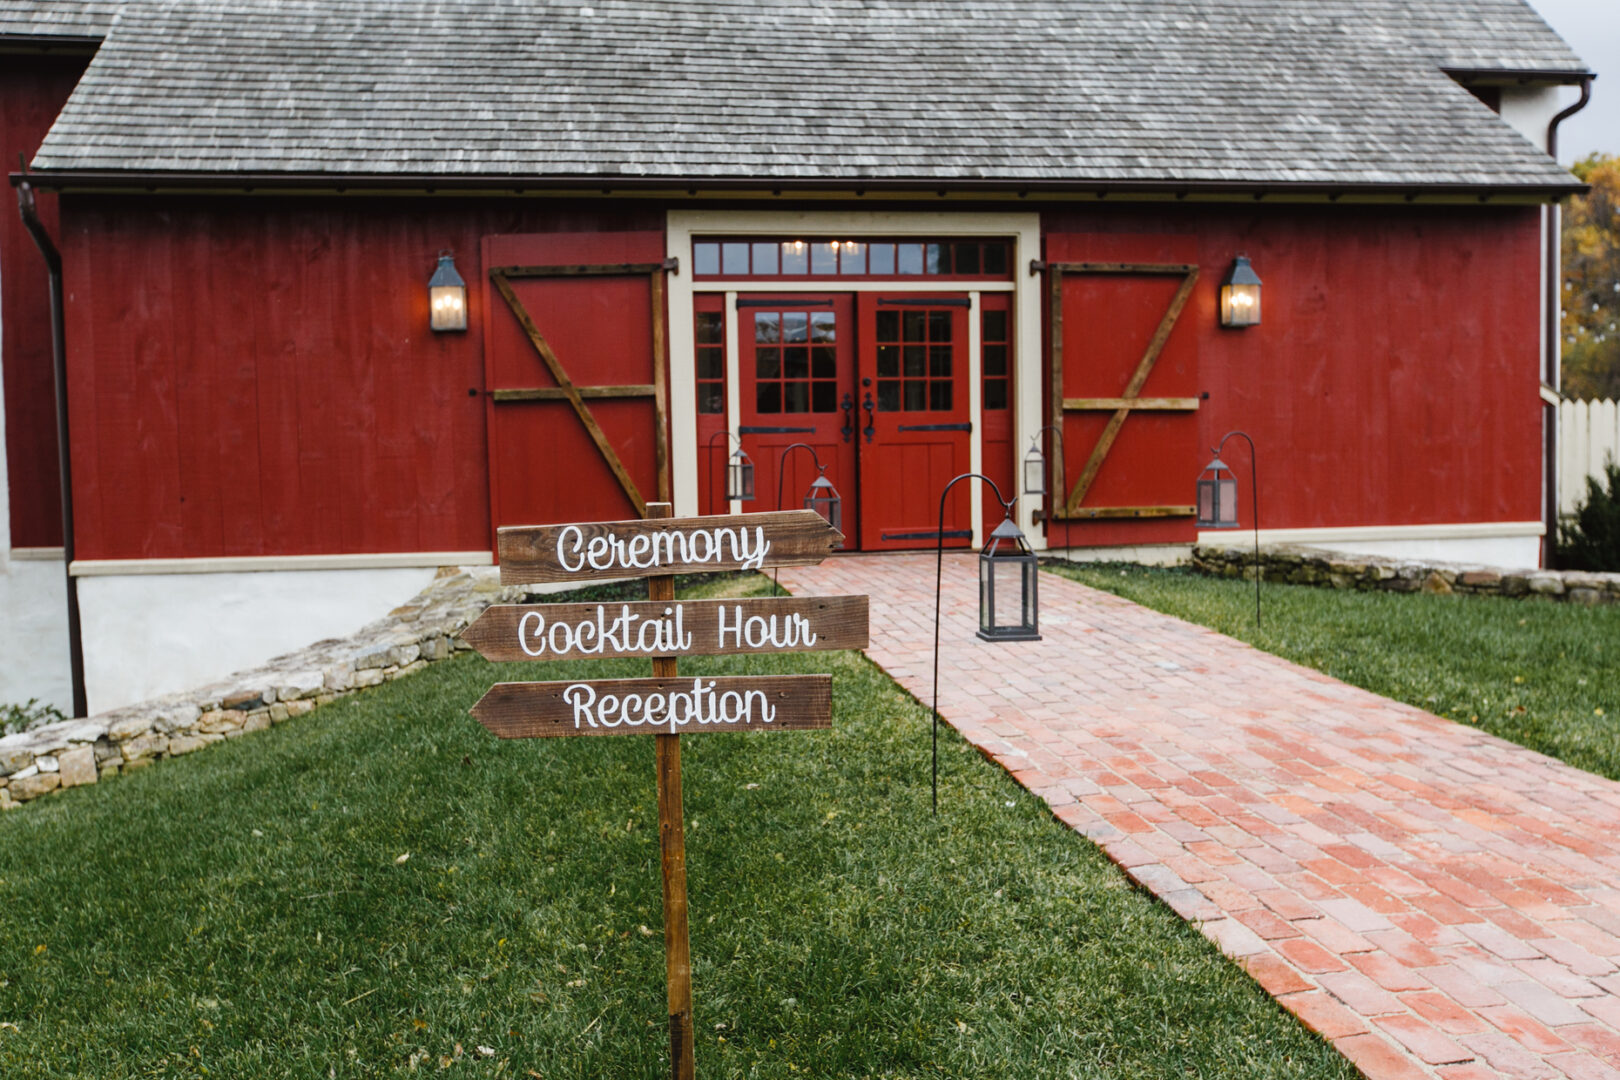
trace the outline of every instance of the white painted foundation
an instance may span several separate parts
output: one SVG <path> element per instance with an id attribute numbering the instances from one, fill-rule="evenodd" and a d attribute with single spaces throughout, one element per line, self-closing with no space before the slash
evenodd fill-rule
<path id="1" fill-rule="evenodd" d="M 53 559 L 6 558 L 0 561 L 0 703 L 22 705 L 32 698 L 61 709 L 64 715 L 72 711 L 71 675 L 66 628 L 66 583 L 60 554 Z"/>
<path id="2" fill-rule="evenodd" d="M 1503 522 L 1498 523 L 1259 530 L 1262 546 L 1280 544 L 1306 545 L 1345 553 L 1482 565 L 1506 569 L 1538 568 L 1543 527 L 1540 522 Z M 1199 532 L 1198 545 L 1248 547 L 1253 541 L 1253 531 L 1240 529 Z"/>
<path id="3" fill-rule="evenodd" d="M 80 577 L 79 588 L 88 705 L 92 714 L 193 688 L 327 638 L 348 636 L 418 593 L 434 578 L 436 567 L 411 568 L 107 575 Z M 9 634 L 14 611 L 8 606 L 3 620 Z M 61 566 L 50 564 L 61 588 Z"/>

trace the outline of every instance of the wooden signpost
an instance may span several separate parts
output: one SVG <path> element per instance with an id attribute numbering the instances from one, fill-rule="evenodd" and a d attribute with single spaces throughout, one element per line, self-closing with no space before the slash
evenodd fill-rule
<path id="1" fill-rule="evenodd" d="M 647 576 L 648 601 L 492 606 L 461 634 L 487 659 L 497 661 L 643 656 L 652 658 L 652 678 L 495 684 L 470 710 L 489 731 L 502 738 L 653 734 L 655 738 L 672 1077 L 692 1080 L 695 1067 L 679 742 L 680 733 L 813 730 L 831 728 L 831 675 L 679 677 L 676 657 L 862 648 L 868 644 L 868 599 L 864 596 L 676 601 L 673 574 L 819 564 L 843 538 L 814 510 L 675 519 L 669 503 L 649 503 L 647 520 L 499 529 L 502 584 L 577 582 Z"/>

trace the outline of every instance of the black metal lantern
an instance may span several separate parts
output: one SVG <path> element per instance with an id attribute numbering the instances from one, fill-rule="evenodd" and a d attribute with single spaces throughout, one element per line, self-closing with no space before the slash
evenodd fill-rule
<path id="1" fill-rule="evenodd" d="M 1038 621 L 1038 560 L 1009 514 L 993 531 L 979 558 L 980 585 L 978 638 L 991 641 L 1018 641 L 1039 640 Z"/>
<path id="2" fill-rule="evenodd" d="M 467 291 L 465 281 L 457 271 L 450 253 L 441 253 L 438 258 L 438 264 L 429 281 L 430 321 L 431 329 L 437 332 L 467 330 Z"/>
<path id="3" fill-rule="evenodd" d="M 808 490 L 803 501 L 804 508 L 813 510 L 825 519 L 833 529 L 842 532 L 842 499 L 835 487 L 825 474 L 825 467 L 821 467 L 821 471 Z"/>
<path id="4" fill-rule="evenodd" d="M 728 458 L 727 473 L 727 500 L 750 501 L 755 499 L 754 465 L 744 450 L 740 447 Z"/>
<path id="5" fill-rule="evenodd" d="M 1227 465 L 1217 456 L 1207 466 L 1197 482 L 1197 527 L 1221 529 L 1238 527 L 1237 514 L 1237 486 L 1235 476 Z"/>
<path id="6" fill-rule="evenodd" d="M 1252 268 L 1247 257 L 1239 254 L 1223 279 L 1220 288 L 1220 324 L 1224 327 L 1244 327 L 1258 325 L 1261 321 L 1261 280 Z"/>

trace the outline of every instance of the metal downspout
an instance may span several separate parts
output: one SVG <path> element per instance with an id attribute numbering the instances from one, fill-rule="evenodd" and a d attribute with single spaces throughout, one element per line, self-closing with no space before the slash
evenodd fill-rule
<path id="1" fill-rule="evenodd" d="M 1559 355 L 1561 338 L 1561 207 L 1555 201 L 1547 207 L 1545 311 L 1545 379 L 1555 396 L 1561 395 L 1561 372 Z M 1544 472 L 1544 523 L 1543 566 L 1550 568 L 1555 567 L 1559 504 L 1557 456 L 1559 443 L 1559 405 L 1544 405 L 1548 418 L 1545 425 L 1546 438 Z M 1583 109 L 1590 100 L 1593 75 L 1584 75 L 1580 82 L 1580 95 L 1577 101 L 1554 116 L 1549 122 L 1546 142 L 1548 155 L 1556 162 L 1558 128 L 1562 122 Z"/>
<path id="2" fill-rule="evenodd" d="M 75 549 L 65 345 L 65 327 L 61 256 L 38 216 L 34 190 L 26 178 L 18 184 L 19 205 L 22 219 L 48 266 L 57 439 L 62 510 L 64 561 L 67 595 L 67 617 L 74 718 L 87 716 L 83 653 L 77 581 L 71 572 Z"/>

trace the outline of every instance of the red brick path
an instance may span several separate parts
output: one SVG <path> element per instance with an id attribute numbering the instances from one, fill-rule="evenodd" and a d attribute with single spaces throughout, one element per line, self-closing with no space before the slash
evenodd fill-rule
<path id="1" fill-rule="evenodd" d="M 957 555 L 946 559 L 940 695 L 942 716 L 1148 889 L 1200 928 L 1281 1002 L 1373 1078 L 1620 1078 L 1620 785 L 1268 655 L 1229 638 L 1051 575 L 1041 575 L 1042 642 L 992 645 L 974 638 L 976 566 Z M 934 558 L 849 556 L 809 569 L 782 570 L 781 583 L 798 593 L 870 593 L 873 659 L 926 704 L 931 696 Z"/>

